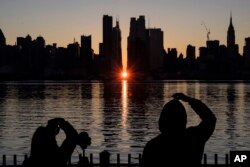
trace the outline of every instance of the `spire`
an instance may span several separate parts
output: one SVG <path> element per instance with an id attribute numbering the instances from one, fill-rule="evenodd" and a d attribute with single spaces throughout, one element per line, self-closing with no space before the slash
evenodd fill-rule
<path id="1" fill-rule="evenodd" d="M 228 30 L 230 31 L 234 31 L 234 28 L 232 20 L 232 11 L 230 11 L 230 22 Z"/>
<path id="2" fill-rule="evenodd" d="M 233 26 L 232 21 L 232 11 L 230 11 L 230 26 Z"/>
<path id="3" fill-rule="evenodd" d="M 235 43 L 235 32 L 232 20 L 232 11 L 230 11 L 230 23 L 228 28 L 227 37 L 227 47 L 232 48 L 234 47 Z"/>

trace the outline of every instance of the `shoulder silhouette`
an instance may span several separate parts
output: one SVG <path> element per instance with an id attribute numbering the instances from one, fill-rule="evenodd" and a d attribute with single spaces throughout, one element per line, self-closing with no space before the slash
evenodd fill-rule
<path id="1" fill-rule="evenodd" d="M 161 133 L 147 143 L 143 151 L 142 164 L 143 167 L 161 166 L 168 166 L 174 164 L 174 166 L 200 167 L 206 141 L 209 139 L 215 129 L 216 119 L 215 115 L 212 112 L 204 103 L 199 100 L 189 97 L 181 93 L 173 94 L 174 99 L 165 104 L 161 113 L 159 120 L 159 129 Z M 183 105 L 180 101 L 187 102 L 199 116 L 202 119 L 199 125 L 192 127 L 186 128 L 187 120 L 187 116 L 186 111 Z"/>

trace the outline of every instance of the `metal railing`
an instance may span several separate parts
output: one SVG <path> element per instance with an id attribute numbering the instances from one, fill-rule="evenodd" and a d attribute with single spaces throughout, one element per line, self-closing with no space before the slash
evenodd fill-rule
<path id="1" fill-rule="evenodd" d="M 136 157 L 137 162 L 133 161 L 132 163 L 132 159 L 131 154 L 128 154 L 127 158 L 127 162 L 121 162 L 121 158 L 120 154 L 117 154 L 116 157 L 116 162 L 111 162 L 110 157 L 111 154 L 107 151 L 104 151 L 99 154 L 99 161 L 98 163 L 94 162 L 93 154 L 90 154 L 88 158 L 87 156 L 88 163 L 88 167 L 124 167 L 122 166 L 131 167 L 140 167 L 142 156 L 141 154 L 138 154 L 138 157 Z M 214 162 L 212 163 L 208 163 L 208 161 L 207 154 L 204 154 L 203 159 L 202 166 L 205 167 L 228 167 L 230 166 L 229 161 L 229 155 L 227 154 L 225 154 L 225 162 L 221 164 L 218 163 L 218 154 L 214 154 Z M 7 164 L 6 155 L 2 155 L 2 164 L 0 160 L 0 167 L 18 167 L 22 165 L 21 162 L 19 165 L 17 159 L 17 155 L 13 155 L 13 162 L 7 161 L 12 164 Z M 74 167 L 78 166 L 85 167 L 85 165 L 84 164 L 80 165 L 77 163 L 71 163 L 71 159 L 68 164 L 69 167 Z M 79 158 L 79 163 L 83 157 L 80 153 Z M 26 154 L 23 159 L 24 160 L 28 158 L 28 157 Z"/>

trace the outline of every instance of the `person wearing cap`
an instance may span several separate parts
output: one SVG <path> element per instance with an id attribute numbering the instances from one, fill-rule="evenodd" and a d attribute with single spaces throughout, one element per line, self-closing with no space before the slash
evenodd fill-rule
<path id="1" fill-rule="evenodd" d="M 216 122 L 216 118 L 212 111 L 208 108 L 206 104 L 197 99 L 193 98 L 187 96 L 182 93 L 177 93 L 173 95 L 173 99 L 165 104 L 159 118 L 159 129 L 161 133 L 146 144 L 143 151 L 141 167 L 164 166 L 200 167 L 205 145 L 206 143 L 213 133 L 215 128 Z M 187 114 L 185 109 L 181 101 L 188 103 L 195 112 L 200 118 L 201 122 L 196 126 L 186 128 L 187 120 Z"/>

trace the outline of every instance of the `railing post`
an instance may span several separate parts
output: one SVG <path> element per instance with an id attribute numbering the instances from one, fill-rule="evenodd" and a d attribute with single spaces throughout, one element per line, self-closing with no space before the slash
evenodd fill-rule
<path id="1" fill-rule="evenodd" d="M 215 161 L 214 162 L 215 166 L 218 166 L 218 154 L 215 154 L 214 156 L 215 160 L 214 158 Z"/>
<path id="2" fill-rule="evenodd" d="M 139 154 L 139 166 L 141 166 L 142 156 L 142 154 Z"/>
<path id="3" fill-rule="evenodd" d="M 105 150 L 101 152 L 100 155 L 99 160 L 100 158 L 100 167 L 109 167 L 110 161 L 110 153 L 107 151 Z"/>
<path id="4" fill-rule="evenodd" d="M 226 154 L 225 161 L 226 167 L 230 166 L 229 165 L 229 156 L 230 155 Z"/>
<path id="5" fill-rule="evenodd" d="M 28 155 L 26 153 L 24 156 L 24 160 L 27 160 L 28 159 Z"/>
<path id="6" fill-rule="evenodd" d="M 204 155 L 203 159 L 204 157 L 204 161 L 203 164 L 204 162 L 203 166 L 206 167 L 207 165 L 207 155 L 205 153 Z"/>
<path id="7" fill-rule="evenodd" d="M 93 154 L 91 152 L 90 157 L 90 166 L 92 167 L 93 165 Z"/>
<path id="8" fill-rule="evenodd" d="M 118 152 L 117 157 L 117 166 L 120 167 L 120 154 Z"/>
<path id="9" fill-rule="evenodd" d="M 78 155 L 79 159 L 78 162 L 78 166 L 82 167 L 83 166 L 82 161 L 82 154 L 79 153 Z"/>
<path id="10" fill-rule="evenodd" d="M 12 164 L 16 167 L 17 165 L 17 155 L 15 155 L 14 154 L 13 159 L 14 164 Z"/>
<path id="11" fill-rule="evenodd" d="M 131 165 L 131 154 L 128 154 L 128 167 L 132 166 Z"/>
<path id="12" fill-rule="evenodd" d="M 6 166 L 6 155 L 3 155 L 2 165 L 5 166 Z"/>

